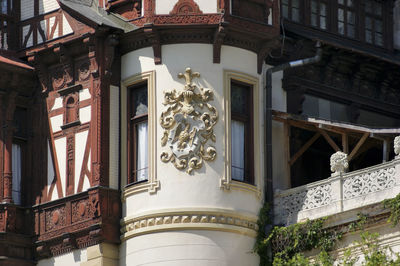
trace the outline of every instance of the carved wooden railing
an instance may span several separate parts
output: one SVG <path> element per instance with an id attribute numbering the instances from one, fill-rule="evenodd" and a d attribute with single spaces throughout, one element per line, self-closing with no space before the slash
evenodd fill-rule
<path id="1" fill-rule="evenodd" d="M 400 157 L 392 161 L 353 172 L 343 174 L 299 187 L 282 191 L 277 191 L 274 196 L 274 205 L 275 223 L 288 225 L 294 223 L 307 219 L 314 219 L 358 208 L 383 201 L 385 199 L 392 198 L 400 193 Z"/>

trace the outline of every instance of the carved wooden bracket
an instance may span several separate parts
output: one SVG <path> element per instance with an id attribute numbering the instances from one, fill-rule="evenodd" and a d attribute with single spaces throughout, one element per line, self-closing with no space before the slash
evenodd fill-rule
<path id="1" fill-rule="evenodd" d="M 257 70 L 258 74 L 261 74 L 262 70 L 262 66 L 264 62 L 264 61 L 272 49 L 278 46 L 280 43 L 278 39 L 271 39 L 273 40 L 269 40 L 264 43 L 259 50 L 258 54 L 257 55 Z"/>
<path id="2" fill-rule="evenodd" d="M 214 34 L 213 47 L 213 63 L 220 63 L 221 47 L 223 43 L 225 35 L 226 35 L 226 27 L 228 23 L 224 22 L 219 25 Z"/>
<path id="3" fill-rule="evenodd" d="M 33 55 L 28 57 L 28 62 L 32 64 L 33 64 L 34 67 L 37 74 L 39 78 L 40 83 L 42 88 L 42 92 L 44 93 L 48 93 L 49 89 L 48 79 L 47 72 L 48 74 L 48 69 L 47 67 L 40 58 L 40 56 L 36 53 Z"/>
<path id="4" fill-rule="evenodd" d="M 63 66 L 64 71 L 65 75 L 65 78 L 67 86 L 71 86 L 74 82 L 74 72 L 73 68 L 74 64 L 73 65 L 73 60 L 69 52 L 65 47 L 64 45 L 60 44 L 53 49 L 54 53 L 58 55 L 60 59 L 60 62 Z"/>
<path id="5" fill-rule="evenodd" d="M 115 53 L 115 48 L 119 43 L 118 36 L 114 34 L 112 34 L 108 36 L 106 40 L 105 59 L 105 74 L 107 78 L 110 78 L 112 74 L 111 68 L 114 61 Z"/>
<path id="6" fill-rule="evenodd" d="M 145 24 L 144 27 L 144 32 L 147 36 L 147 37 L 150 41 L 152 45 L 154 56 L 154 61 L 156 65 L 160 64 L 162 63 L 161 54 L 161 45 L 160 38 L 159 34 L 156 29 L 155 29 L 153 24 Z"/>

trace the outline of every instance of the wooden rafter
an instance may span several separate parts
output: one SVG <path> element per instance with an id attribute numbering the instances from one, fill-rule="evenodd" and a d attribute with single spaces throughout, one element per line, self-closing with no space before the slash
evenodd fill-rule
<path id="1" fill-rule="evenodd" d="M 351 161 L 353 157 L 354 157 L 360 148 L 364 143 L 369 136 L 371 134 L 368 132 L 364 133 L 363 135 L 354 148 L 351 152 L 349 156 L 348 157 L 348 161 Z"/>
<path id="2" fill-rule="evenodd" d="M 317 127 L 317 130 L 325 139 L 336 152 L 341 150 L 334 141 L 326 132 L 326 131 L 321 129 Z"/>
<path id="3" fill-rule="evenodd" d="M 290 159 L 289 164 L 292 165 L 296 162 L 296 161 L 311 145 L 320 137 L 321 133 L 319 132 L 317 132 L 314 136 L 305 143 L 294 156 Z"/>

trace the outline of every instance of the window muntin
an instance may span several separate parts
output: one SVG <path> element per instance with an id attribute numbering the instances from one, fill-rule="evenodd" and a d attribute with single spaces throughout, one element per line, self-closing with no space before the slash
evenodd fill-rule
<path id="1" fill-rule="evenodd" d="M 231 159 L 232 157 L 231 166 L 231 170 L 232 180 L 240 181 L 248 183 L 254 183 L 253 159 L 253 129 L 252 131 L 253 123 L 252 113 L 251 110 L 253 106 L 252 101 L 252 85 L 247 84 L 233 80 L 231 82 Z"/>
<path id="2" fill-rule="evenodd" d="M 148 171 L 149 167 L 148 158 L 148 106 L 147 83 L 142 83 L 129 88 L 129 121 L 129 135 L 128 133 L 129 141 L 129 167 L 128 184 L 148 180 Z"/>

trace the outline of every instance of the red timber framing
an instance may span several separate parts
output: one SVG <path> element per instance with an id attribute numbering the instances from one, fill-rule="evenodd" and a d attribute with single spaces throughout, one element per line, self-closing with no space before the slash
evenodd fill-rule
<path id="1" fill-rule="evenodd" d="M 60 44 L 34 52 L 28 59 L 38 71 L 47 107 L 49 163 L 49 173 L 54 173 L 54 176 L 46 176 L 42 186 L 40 199 L 33 208 L 35 229 L 35 253 L 38 258 L 57 255 L 104 241 L 119 243 L 120 198 L 118 190 L 108 189 L 109 183 L 108 157 L 109 153 L 109 87 L 114 80 L 119 80 L 119 68 L 113 65 L 115 48 L 118 43 L 117 36 L 107 29 L 97 29 L 98 33 L 94 35 L 88 34 L 67 43 Z M 118 77 L 112 77 L 113 73 Z"/>
<path id="2" fill-rule="evenodd" d="M 56 40 L 50 40 L 55 31 L 54 27 L 45 32 L 32 29 L 32 34 L 44 34 L 46 42 L 18 51 L 15 55 L 28 61 L 33 67 L 24 64 L 17 60 L 3 59 L 9 66 L 4 70 L 1 55 L 0 63 L 0 151 L 0 234 L 5 233 L 0 239 L 0 266 L 3 258 L 19 265 L 35 265 L 35 261 L 106 241 L 110 243 L 119 243 L 119 221 L 121 214 L 120 191 L 109 188 L 109 85 L 119 86 L 120 74 L 119 61 L 114 62 L 114 55 L 118 40 L 116 30 L 104 27 L 96 27 L 85 20 L 76 18 L 58 10 L 21 23 L 33 27 L 40 25 L 39 20 L 48 20 L 53 16 L 65 16 L 72 28 L 73 33 Z M 22 161 L 21 204 L 17 206 L 13 200 L 12 185 L 12 143 L 18 143 L 21 147 Z M 24 136 L 20 136 L 15 125 L 15 111 L 22 108 L 26 114 L 27 132 Z"/>
<path id="3" fill-rule="evenodd" d="M 261 73 L 262 64 L 272 49 L 279 46 L 280 25 L 279 20 L 279 0 L 218 0 L 217 13 L 205 14 L 193 0 L 179 0 L 168 15 L 155 15 L 155 0 L 143 0 L 143 9 L 137 1 L 117 0 L 109 1 L 107 6 L 109 11 L 117 13 L 123 16 L 139 28 L 127 34 L 121 44 L 121 50 L 122 54 L 145 47 L 153 47 L 155 64 L 162 64 L 161 45 L 177 43 L 209 43 L 213 45 L 213 63 L 220 63 L 221 45 L 228 45 L 242 48 L 255 52 L 258 57 L 258 72 Z M 234 6 L 231 13 L 231 1 Z"/>

